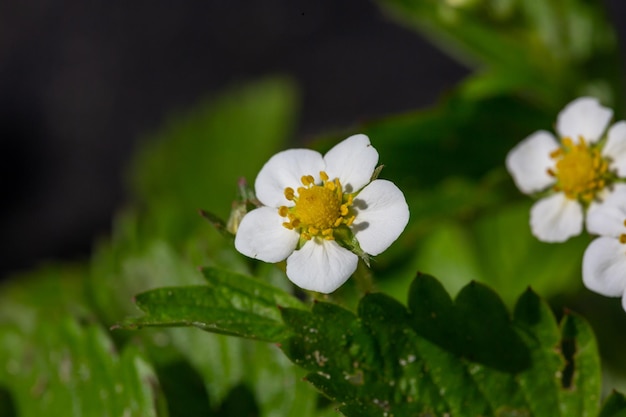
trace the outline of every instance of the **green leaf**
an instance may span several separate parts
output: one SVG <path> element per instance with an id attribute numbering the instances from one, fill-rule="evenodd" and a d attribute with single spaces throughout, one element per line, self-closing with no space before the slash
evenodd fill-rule
<path id="1" fill-rule="evenodd" d="M 598 417 L 622 417 L 626 416 L 626 397 L 621 394 L 616 392 L 612 392 L 605 401 L 601 412 Z"/>
<path id="2" fill-rule="evenodd" d="M 520 389 L 527 398 L 541 398 L 542 400 L 529 403 L 529 407 L 533 415 L 540 417 L 557 416 L 561 415 L 559 409 L 560 401 L 559 394 L 561 387 L 560 375 L 565 367 L 565 361 L 560 352 L 560 333 L 559 328 L 548 305 L 539 298 L 532 290 L 528 289 L 519 299 L 514 310 L 514 322 L 519 331 L 520 335 L 529 349 L 533 366 L 523 372 L 519 376 L 519 383 Z"/>
<path id="3" fill-rule="evenodd" d="M 310 312 L 293 309 L 283 309 L 283 318 L 293 335 L 282 344 L 285 354 L 297 364 L 308 370 L 307 380 L 332 399 L 341 403 L 340 411 L 348 416 L 377 416 L 383 414 L 396 416 L 431 415 L 477 416 L 560 416 L 567 417 L 596 415 L 599 410 L 599 362 L 597 349 L 589 326 L 577 316 L 569 314 L 561 324 L 562 332 L 548 306 L 529 289 L 521 296 L 512 318 L 497 295 L 483 285 L 472 283 L 464 287 L 454 302 L 434 278 L 422 275 L 416 278 L 409 292 L 408 308 L 384 294 L 367 294 L 360 302 L 357 315 L 333 304 L 318 302 Z M 565 374 L 570 371 L 570 385 Z"/>
<path id="4" fill-rule="evenodd" d="M 211 287 L 215 291 L 221 291 L 225 289 L 256 299 L 272 307 L 272 312 L 276 311 L 273 307 L 279 306 L 280 307 L 305 308 L 303 303 L 293 296 L 281 290 L 258 279 L 242 274 L 220 268 L 210 267 L 202 269 L 203 274 Z M 229 295 L 223 295 L 225 299 Z"/>
<path id="5" fill-rule="evenodd" d="M 288 294 L 257 279 L 232 272 L 207 267 L 203 272 L 210 285 L 204 286 L 173 287 L 156 289 L 137 295 L 135 299 L 137 306 L 145 313 L 144 317 L 126 320 L 120 327 L 127 329 L 133 329 L 150 326 L 178 326 L 185 327 L 194 326 L 206 331 L 243 337 L 257 340 L 278 341 L 283 338 L 286 329 L 280 318 L 279 307 L 283 305 L 288 307 L 303 308 L 300 302 Z"/>
<path id="6" fill-rule="evenodd" d="M 565 389 L 561 393 L 561 409 L 564 415 L 576 415 L 592 417 L 597 415 L 597 406 L 600 400 L 601 378 L 600 360 L 593 332 L 582 318 L 570 312 L 565 316 L 561 328 L 562 336 L 561 349 L 568 363 L 562 375 L 562 384 Z"/>
<path id="7" fill-rule="evenodd" d="M 84 319 L 93 315 L 85 296 L 84 285 L 84 279 L 87 269 L 84 265 L 57 264 L 59 265 L 48 265 L 9 277 L 0 283 L 0 324 L 8 324 L 15 325 L 26 332 L 36 332 L 40 325 L 38 321 L 43 317 L 50 318 L 58 318 L 71 316 Z"/>
<path id="8" fill-rule="evenodd" d="M 509 316 L 503 303 L 494 292 L 483 285 L 474 282 L 464 287 L 458 295 L 454 304 L 439 282 L 426 274 L 414 280 L 410 290 L 408 303 L 411 310 L 414 327 L 417 333 L 458 356 L 463 356 L 472 361 L 511 373 L 519 372 L 530 365 L 529 351 L 511 325 Z M 489 327 L 485 326 L 484 322 L 489 322 Z"/>
<path id="9" fill-rule="evenodd" d="M 94 257 L 91 265 L 92 269 L 88 286 L 88 291 L 94 305 L 99 311 L 105 323 L 111 325 L 119 321 L 123 317 L 133 314 L 137 311 L 132 304 L 132 298 L 135 294 L 159 287 L 179 285 L 200 285 L 204 281 L 201 272 L 193 265 L 183 259 L 171 245 L 161 240 L 153 239 L 142 240 L 135 236 L 121 238 L 112 245 L 102 247 Z M 132 229 L 124 231 L 130 233 Z"/>
<path id="10" fill-rule="evenodd" d="M 27 334 L 10 325 L 0 326 L 0 384 L 8 387 L 14 405 L 20 416 L 62 415 L 139 416 L 166 416 L 166 410 L 160 392 L 158 381 L 151 367 L 134 347 L 128 346 L 118 355 L 104 330 L 95 325 L 82 326 L 70 318 L 54 321 L 41 317 L 39 329 L 35 333 Z"/>
<path id="11" fill-rule="evenodd" d="M 271 316 L 269 307 L 249 299 L 245 299 L 236 295 L 232 300 L 222 298 L 221 294 L 228 295 L 228 291 L 218 295 L 211 288 L 204 286 L 191 286 L 189 287 L 177 287 L 161 288 L 137 295 L 136 300 L 137 306 L 145 312 L 146 316 L 136 319 L 129 319 L 121 324 L 121 328 L 132 330 L 148 326 L 189 327 L 194 326 L 206 331 L 250 338 L 258 340 L 273 341 L 279 340 L 285 329 L 282 323 L 266 316 Z"/>

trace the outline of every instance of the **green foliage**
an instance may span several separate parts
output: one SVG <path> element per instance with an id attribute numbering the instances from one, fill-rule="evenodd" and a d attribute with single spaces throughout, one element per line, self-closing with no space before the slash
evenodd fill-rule
<path id="1" fill-rule="evenodd" d="M 619 393 L 613 392 L 607 399 L 601 412 L 598 417 L 622 417 L 626 416 L 626 397 Z"/>
<path id="2" fill-rule="evenodd" d="M 286 293 L 257 279 L 243 275 L 213 268 L 207 268 L 202 271 L 209 282 L 209 286 L 194 286 L 161 288 L 137 295 L 135 299 L 136 305 L 146 313 L 144 317 L 129 320 L 122 324 L 122 328 L 131 329 L 148 326 L 193 326 L 211 332 L 239 336 L 257 340 L 278 341 L 282 339 L 286 329 L 280 318 L 278 307 L 304 308 L 298 300 Z"/>
<path id="3" fill-rule="evenodd" d="M 548 306 L 529 290 L 518 300 L 514 315 L 510 317 L 501 301 L 492 291 L 477 283 L 467 285 L 453 303 L 439 283 L 429 276 L 418 276 L 411 287 L 408 308 L 384 294 L 368 294 L 360 301 L 357 315 L 330 303 L 316 303 L 311 312 L 289 309 L 283 310 L 283 318 L 294 334 L 282 346 L 288 357 L 311 372 L 306 378 L 325 394 L 341 403 L 341 411 L 347 416 L 407 416 L 411 415 L 494 416 L 517 415 L 552 416 L 592 416 L 598 414 L 600 394 L 599 358 L 591 330 L 581 318 L 569 312 L 559 327 Z"/>
<path id="4" fill-rule="evenodd" d="M 574 97 L 590 94 L 602 97 L 607 104 L 617 106 L 622 102 L 622 78 L 615 32 L 608 22 L 601 3 L 581 0 L 546 0 L 541 2 L 520 0 L 474 0 L 452 1 L 424 0 L 378 0 L 382 7 L 399 21 L 416 28 L 435 43 L 462 61 L 480 69 L 479 74 L 471 78 L 463 87 L 465 93 L 474 98 L 509 92 L 523 95 L 555 110 Z"/>
<path id="5" fill-rule="evenodd" d="M 23 335 L 15 328 L 0 327 L 0 334 L 5 342 L 0 349 L 0 357 L 4 358 L 0 375 L 0 383 L 9 386 L 19 416 L 68 415 L 69 409 L 73 415 L 90 415 L 97 409 L 99 416 L 167 416 L 166 408 L 161 398 L 158 381 L 151 366 L 147 363 L 144 357 L 131 347 L 124 349 L 120 355 L 115 354 L 113 346 L 104 330 L 94 325 L 80 326 L 72 320 L 48 323 L 41 319 L 41 330 L 31 335 Z"/>
<path id="6" fill-rule="evenodd" d="M 575 294 L 582 286 L 580 279 L 580 261 L 568 263 L 567 259 L 582 259 L 583 252 L 590 239 L 585 236 L 577 237 L 563 244 L 555 245 L 539 242 L 530 232 L 529 221 L 530 201 L 492 209 L 485 214 L 472 219 L 448 220 L 437 224 L 437 227 L 425 234 L 411 261 L 387 282 L 381 283 L 381 288 L 393 294 L 401 292 L 400 282 L 408 283 L 407 275 L 416 270 L 427 271 L 440 277 L 444 285 L 450 292 L 455 293 L 471 279 L 486 283 L 496 289 L 507 305 L 513 305 L 519 293 L 529 285 L 546 297 Z"/>
<path id="7" fill-rule="evenodd" d="M 204 272 L 211 285 L 201 287 L 163 288 L 139 295 L 136 301 L 147 316 L 127 321 L 124 327 L 173 325 L 198 327 L 207 331 L 282 342 L 280 347 L 290 359 L 310 372 L 305 378 L 331 399 L 341 404 L 340 409 L 347 416 L 367 416 L 371 415 L 408 416 L 432 413 L 436 415 L 471 416 L 531 415 L 536 416 L 595 416 L 599 413 L 600 395 L 600 361 L 593 334 L 587 323 L 578 316 L 568 312 L 559 325 L 547 304 L 529 289 L 518 300 L 512 316 L 495 292 L 480 284 L 471 283 L 463 288 L 453 301 L 438 281 L 429 276 L 419 275 L 409 289 L 408 308 L 383 293 L 366 294 L 360 301 L 357 315 L 333 303 L 316 302 L 311 311 L 304 309 L 298 301 L 256 279 L 209 268 Z M 263 320 L 273 321 L 265 329 L 254 327 Z M 277 321 L 278 304 L 282 304 L 283 323 Z M 163 297 L 171 297 L 175 302 L 163 303 Z M 199 299 L 207 300 L 206 304 L 198 304 Z M 622 410 L 618 404 L 610 407 Z"/>
<path id="8" fill-rule="evenodd" d="M 167 411 L 154 370 L 135 346 L 129 345 L 118 352 L 106 331 L 94 321 L 81 293 L 82 268 L 43 268 L 27 276 L 21 276 L 19 281 L 3 285 L 0 301 L 0 387 L 6 387 L 4 404 L 12 404 L 6 409 L 0 408 L 1 415 L 37 416 L 46 415 L 93 415 L 94 411 L 103 416 L 166 416 Z"/>

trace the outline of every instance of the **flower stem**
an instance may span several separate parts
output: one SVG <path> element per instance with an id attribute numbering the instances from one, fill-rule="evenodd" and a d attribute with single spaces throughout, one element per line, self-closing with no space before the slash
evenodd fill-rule
<path id="1" fill-rule="evenodd" d="M 373 278 L 370 268 L 367 267 L 363 261 L 359 261 L 357 268 L 353 276 L 355 280 L 358 290 L 362 293 L 369 293 L 375 290 Z"/>

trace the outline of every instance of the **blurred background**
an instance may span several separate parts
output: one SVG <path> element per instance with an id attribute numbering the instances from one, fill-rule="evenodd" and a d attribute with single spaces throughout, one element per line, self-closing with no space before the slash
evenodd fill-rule
<path id="1" fill-rule="evenodd" d="M 0 217 L 0 277 L 51 259 L 79 259 L 88 256 L 94 238 L 108 235 L 113 212 L 125 201 L 124 169 L 137 145 L 172 116 L 233 85 L 271 74 L 284 74 L 294 78 L 300 90 L 302 107 L 293 140 L 302 142 L 311 136 L 354 124 L 366 119 L 432 105 L 451 86 L 469 74 L 470 69 L 445 55 L 425 39 L 391 21 L 373 2 L 351 0 L 322 2 L 282 0 L 251 2 L 241 0 L 180 2 L 150 1 L 65 1 L 36 0 L 0 3 L 0 185 L 2 203 Z M 620 24 L 626 12 L 626 4 L 620 0 L 605 0 L 612 19 L 618 26 L 623 51 L 626 25 Z"/>

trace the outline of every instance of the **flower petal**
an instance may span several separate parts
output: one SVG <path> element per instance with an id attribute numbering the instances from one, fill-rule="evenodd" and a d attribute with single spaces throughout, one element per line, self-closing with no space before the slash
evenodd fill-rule
<path id="1" fill-rule="evenodd" d="M 625 223 L 626 217 L 626 184 L 616 184 L 611 192 L 606 194 L 606 197 L 600 202 L 592 202 L 588 209 L 586 217 L 586 225 L 587 229 L 590 233 L 604 236 L 618 237 L 622 234 L 626 234 L 626 227 Z"/>
<path id="2" fill-rule="evenodd" d="M 257 198 L 266 206 L 277 207 L 285 205 L 292 206 L 294 203 L 286 199 L 284 195 L 284 191 L 287 186 L 295 189 L 301 185 L 301 177 L 305 175 L 312 175 L 319 181 L 319 172 L 324 170 L 325 166 L 324 161 L 320 153 L 312 150 L 304 149 L 290 149 L 276 154 L 263 166 L 255 181 L 255 190 Z"/>
<path id="3" fill-rule="evenodd" d="M 357 212 L 356 218 L 352 228 L 361 247 L 367 254 L 377 255 L 387 249 L 398 237 L 403 231 L 409 220 L 409 209 L 403 194 L 392 182 L 385 180 L 375 180 L 366 186 L 358 195 L 353 206 Z"/>
<path id="4" fill-rule="evenodd" d="M 553 168 L 555 164 L 550 155 L 553 151 L 557 150 L 559 146 L 552 134 L 545 131 L 538 131 L 529 136 L 513 148 L 508 154 L 506 158 L 506 166 L 518 188 L 524 193 L 529 194 L 542 190 L 554 183 L 555 179 L 548 174 L 548 169 Z"/>
<path id="5" fill-rule="evenodd" d="M 582 272 L 584 285 L 589 289 L 604 296 L 615 297 L 622 296 L 626 289 L 626 245 L 620 243 L 618 239 L 607 237 L 601 237 L 594 240 L 586 249 L 583 258 Z"/>
<path id="6" fill-rule="evenodd" d="M 569 103 L 558 115 L 556 129 L 562 139 L 568 137 L 577 142 L 581 136 L 589 143 L 593 143 L 598 141 L 607 127 L 613 114 L 611 109 L 601 106 L 597 99 L 590 97 L 581 97 Z"/>
<path id="7" fill-rule="evenodd" d="M 626 177 L 626 121 L 621 121 L 614 124 L 608 131 L 608 138 L 602 152 L 603 156 L 609 157 L 612 161 L 610 165 L 611 169 L 616 169 L 618 177 Z"/>
<path id="8" fill-rule="evenodd" d="M 251 211 L 244 216 L 237 231 L 235 239 L 235 248 L 241 253 L 249 257 L 271 263 L 282 261 L 288 257 L 294 250 L 299 238 L 299 234 L 282 226 L 284 219 L 277 212 L 277 208 L 265 207 L 261 207 Z"/>
<path id="9" fill-rule="evenodd" d="M 531 209 L 530 224 L 533 234 L 540 240 L 546 242 L 562 242 L 573 236 L 580 234 L 582 230 L 583 222 L 583 210 L 581 205 L 577 201 L 569 199 L 562 193 L 558 193 L 542 199 L 536 202 Z"/>
<path id="10" fill-rule="evenodd" d="M 378 162 L 378 152 L 371 144 L 369 139 L 366 135 L 358 134 L 349 137 L 335 146 L 325 154 L 324 159 L 326 163 L 326 171 L 331 179 L 338 178 L 343 186 L 345 191 L 351 193 L 359 190 L 369 183 L 374 170 Z"/>
<path id="11" fill-rule="evenodd" d="M 338 245 L 335 241 L 327 240 L 319 241 L 314 239 L 305 243 L 301 249 L 295 251 L 287 260 L 287 266 L 286 270 L 288 278 L 295 284 L 304 289 L 324 293 L 330 293 L 334 291 L 346 282 L 356 269 L 358 261 L 358 256 Z"/>

